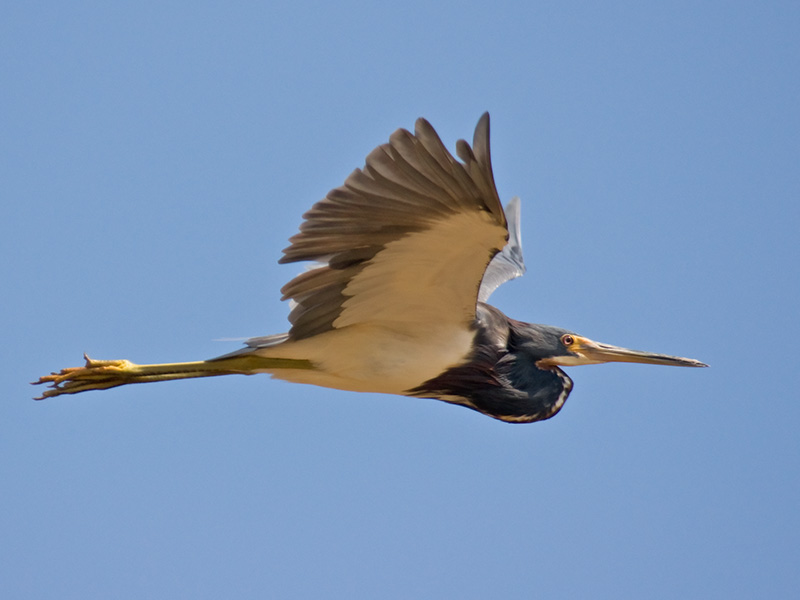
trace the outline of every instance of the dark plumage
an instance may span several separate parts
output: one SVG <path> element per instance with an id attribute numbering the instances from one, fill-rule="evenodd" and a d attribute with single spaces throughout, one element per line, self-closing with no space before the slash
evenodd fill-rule
<path id="1" fill-rule="evenodd" d="M 572 388 L 573 382 L 559 367 L 539 367 L 535 364 L 540 359 L 565 350 L 558 338 L 567 331 L 556 328 L 525 323 L 510 319 L 499 310 L 485 303 L 480 303 L 477 308 L 475 345 L 465 364 L 448 369 L 438 376 L 410 390 L 409 395 L 437 399 L 465 406 L 501 420 L 511 422 L 530 422 L 550 418 L 560 410 Z"/>

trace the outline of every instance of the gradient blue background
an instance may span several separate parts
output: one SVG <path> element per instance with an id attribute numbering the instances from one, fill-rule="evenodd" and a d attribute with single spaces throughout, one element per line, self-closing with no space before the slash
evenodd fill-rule
<path id="1" fill-rule="evenodd" d="M 792 598 L 800 594 L 799 374 L 800 210 L 800 6 L 795 2 L 559 2 L 272 2 L 6 3 L 0 23 L 0 144 L 3 368 L 0 374 L 0 586 L 4 598 Z M 29 381 L 51 370 L 81 364 L 81 354 L 146 362 L 203 359 L 239 347 L 216 339 L 284 332 L 287 309 L 277 291 L 298 269 L 275 264 L 304 211 L 343 178 L 395 129 L 428 117 L 451 150 L 458 137 L 469 137 L 482 111 L 491 111 L 495 173 L 502 199 L 521 195 L 528 275 L 499 289 L 492 302 L 515 318 L 564 326 L 605 342 L 699 358 L 712 366 L 706 370 L 619 365 L 571 369 L 576 389 L 556 419 L 532 425 L 508 425 L 445 403 L 296 386 L 259 377 L 232 377 L 132 387 L 35 403 Z"/>

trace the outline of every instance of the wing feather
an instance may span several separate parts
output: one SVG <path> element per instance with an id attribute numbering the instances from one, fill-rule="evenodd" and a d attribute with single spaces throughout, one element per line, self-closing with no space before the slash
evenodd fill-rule
<path id="1" fill-rule="evenodd" d="M 303 339 L 337 328 L 358 324 L 424 329 L 432 324 L 452 323 L 468 327 L 474 319 L 479 288 L 488 264 L 506 245 L 509 235 L 505 216 L 494 185 L 489 146 L 489 116 L 485 113 L 477 124 L 472 147 L 461 139 L 457 144 L 458 161 L 448 151 L 431 125 L 423 119 L 417 120 L 414 134 L 402 128 L 367 156 L 365 167 L 353 171 L 345 182 L 306 212 L 299 233 L 292 237 L 280 262 L 315 261 L 322 264 L 291 279 L 282 289 L 283 298 L 292 300 L 290 339 Z"/>

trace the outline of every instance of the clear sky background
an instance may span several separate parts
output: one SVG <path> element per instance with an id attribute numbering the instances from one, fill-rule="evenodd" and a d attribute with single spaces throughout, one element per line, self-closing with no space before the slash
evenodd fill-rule
<path id="1" fill-rule="evenodd" d="M 0 587 L 4 598 L 794 598 L 800 594 L 800 348 L 800 6 L 795 2 L 303 2 L 8 2 L 0 24 L 0 144 L 3 368 L 0 374 Z M 299 270 L 276 262 L 307 208 L 338 184 L 393 132 L 425 115 L 451 149 L 490 110 L 495 174 L 501 197 L 521 196 L 528 275 L 499 289 L 492 302 L 514 318 L 558 325 L 610 343 L 702 359 L 709 370 L 614 364 L 570 369 L 576 387 L 561 413 L 548 422 L 511 426 L 442 402 L 304 387 L 258 377 L 230 377 L 137 386 L 34 403 L 30 381 L 52 370 L 81 364 L 81 355 L 155 362 L 203 359 L 234 350 L 239 342 L 216 341 L 285 331 L 287 310 L 278 289 Z"/>

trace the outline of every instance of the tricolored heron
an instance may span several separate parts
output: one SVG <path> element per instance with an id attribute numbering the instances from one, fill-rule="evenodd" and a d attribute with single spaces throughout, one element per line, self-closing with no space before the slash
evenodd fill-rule
<path id="1" fill-rule="evenodd" d="M 507 422 L 530 422 L 550 418 L 561 409 L 574 384 L 560 367 L 617 361 L 695 367 L 707 366 L 696 360 L 627 349 L 597 342 L 563 329 L 513 320 L 485 302 L 500 284 L 523 274 L 518 197 L 511 200 L 504 212 L 496 190 L 491 166 L 488 112 L 477 123 L 472 147 L 462 139 L 455 145 L 460 163 L 447 150 L 429 122 L 418 119 L 414 134 L 401 128 L 367 156 L 366 163 L 306 213 L 299 233 L 292 237 L 280 262 L 312 261 L 311 267 L 282 287 L 283 298 L 291 301 L 289 333 L 249 339 L 243 349 L 213 359 L 195 362 L 141 365 L 124 360 L 92 360 L 85 356 L 86 364 L 41 377 L 36 384 L 51 383 L 41 398 L 110 388 L 128 384 L 222 375 L 266 373 L 280 379 L 338 389 L 432 398 L 464 406 Z"/>

